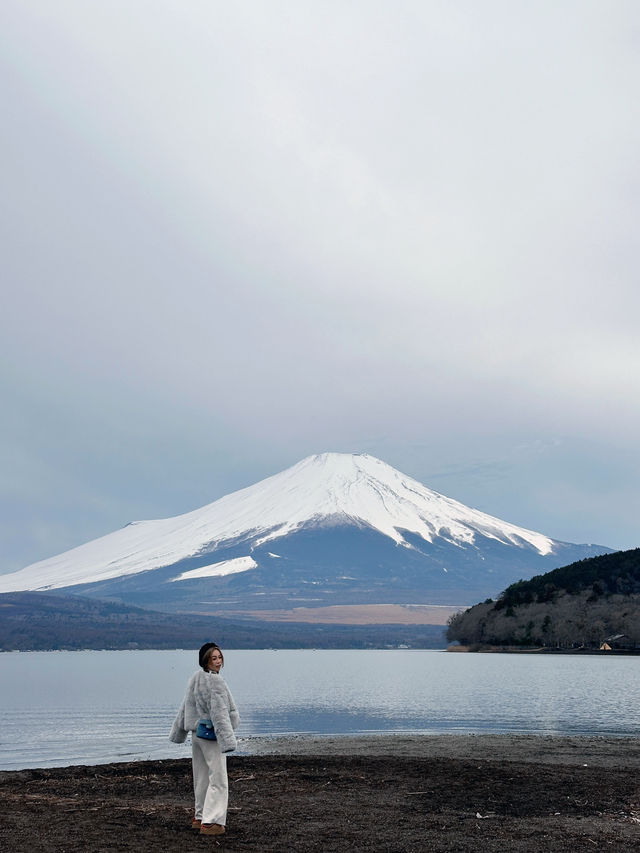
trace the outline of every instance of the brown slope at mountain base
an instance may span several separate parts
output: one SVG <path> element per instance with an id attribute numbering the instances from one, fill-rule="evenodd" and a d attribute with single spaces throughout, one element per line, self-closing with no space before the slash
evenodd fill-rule
<path id="1" fill-rule="evenodd" d="M 365 625 L 401 624 L 410 625 L 432 625 L 445 626 L 451 615 L 460 612 L 466 605 L 455 606 L 379 604 L 372 605 L 337 605 L 313 608 L 309 607 L 297 607 L 290 609 L 212 612 L 211 614 L 229 619 L 251 619 L 269 622 L 286 622 L 318 624 Z"/>

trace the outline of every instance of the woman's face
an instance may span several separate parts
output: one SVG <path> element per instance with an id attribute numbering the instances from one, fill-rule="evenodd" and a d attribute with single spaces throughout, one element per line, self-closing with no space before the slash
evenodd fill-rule
<path id="1" fill-rule="evenodd" d="M 207 667 L 208 671 L 211 671 L 217 673 L 219 672 L 223 664 L 222 654 L 219 649 L 212 649 L 209 655 Z"/>

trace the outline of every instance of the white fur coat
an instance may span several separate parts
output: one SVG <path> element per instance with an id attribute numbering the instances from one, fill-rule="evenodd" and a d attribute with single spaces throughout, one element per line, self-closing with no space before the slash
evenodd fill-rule
<path id="1" fill-rule="evenodd" d="M 237 744 L 234 732 L 239 722 L 239 715 L 231 694 L 223 678 L 219 674 L 198 670 L 189 681 L 184 699 L 173 724 L 169 737 L 172 742 L 181 743 L 185 741 L 189 731 L 194 732 L 200 718 L 207 718 L 212 720 L 217 738 L 222 752 L 229 752 L 234 750 Z"/>

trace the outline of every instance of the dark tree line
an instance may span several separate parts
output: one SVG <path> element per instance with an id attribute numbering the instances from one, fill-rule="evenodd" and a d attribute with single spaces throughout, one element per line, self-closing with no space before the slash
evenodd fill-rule
<path id="1" fill-rule="evenodd" d="M 560 648 L 598 648 L 608 639 L 615 647 L 640 648 L 640 548 L 586 559 L 509 586 L 496 601 L 490 599 L 454 616 L 449 622 L 447 638 L 465 645 L 552 646 Z"/>

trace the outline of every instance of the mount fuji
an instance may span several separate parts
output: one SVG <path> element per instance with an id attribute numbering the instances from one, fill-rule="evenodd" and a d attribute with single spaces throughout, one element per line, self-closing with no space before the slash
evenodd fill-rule
<path id="1" fill-rule="evenodd" d="M 194 511 L 168 519 L 132 522 L 120 530 L 0 578 L 0 593 L 21 590 L 57 590 L 167 611 L 214 612 L 262 611 L 334 605 L 409 604 L 466 605 L 497 594 L 512 582 L 588 557 L 613 551 L 605 546 L 564 543 L 498 519 L 443 496 L 368 454 L 325 453 L 309 457 L 284 471 Z"/>

